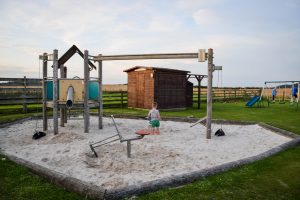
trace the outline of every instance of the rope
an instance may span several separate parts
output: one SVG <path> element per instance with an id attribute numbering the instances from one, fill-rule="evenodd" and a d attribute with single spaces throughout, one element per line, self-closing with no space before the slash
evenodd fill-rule
<path id="1" fill-rule="evenodd" d="M 37 132 L 38 124 L 38 116 L 37 118 L 38 114 L 37 115 L 38 111 L 38 107 L 36 107 L 36 116 L 35 114 L 36 118 L 35 128 L 35 132 Z M 38 71 L 38 77 L 40 80 L 40 64 L 41 62 L 39 58 L 38 57 L 39 62 Z"/>
<path id="2" fill-rule="evenodd" d="M 222 70 L 218 70 L 217 86 L 217 88 L 219 88 L 219 84 L 220 82 L 220 86 L 222 89 L 222 84 L 223 86 L 222 81 Z M 213 124 L 212 129 L 213 130 L 215 126 Z M 222 122 L 221 124 L 221 130 L 222 128 Z"/>
<path id="3" fill-rule="evenodd" d="M 221 89 L 223 87 L 222 78 L 222 70 L 220 70 L 221 78 L 221 82 L 220 80 L 221 84 Z M 222 122 L 221 124 L 221 130 L 222 128 Z"/>

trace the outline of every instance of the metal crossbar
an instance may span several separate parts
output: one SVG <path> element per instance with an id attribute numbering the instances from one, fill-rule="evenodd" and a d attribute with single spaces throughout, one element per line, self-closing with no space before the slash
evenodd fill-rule
<path id="1" fill-rule="evenodd" d="M 124 55 L 101 55 L 93 57 L 92 61 L 98 61 L 117 60 L 126 60 L 151 59 L 191 59 L 198 58 L 199 54 L 200 53 L 167 53 L 163 54 L 142 54 Z"/>

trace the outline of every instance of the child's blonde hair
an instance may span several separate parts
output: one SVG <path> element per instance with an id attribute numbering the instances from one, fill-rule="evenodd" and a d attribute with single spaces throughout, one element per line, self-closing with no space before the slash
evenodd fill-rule
<path id="1" fill-rule="evenodd" d="M 157 108 L 158 105 L 157 102 L 153 102 L 152 104 L 152 108 L 153 107 Z"/>

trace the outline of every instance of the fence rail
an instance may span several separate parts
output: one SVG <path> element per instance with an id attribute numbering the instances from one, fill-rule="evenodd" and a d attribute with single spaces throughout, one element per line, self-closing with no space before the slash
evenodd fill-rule
<path id="1" fill-rule="evenodd" d="M 23 77 L 25 78 L 0 78 L 0 105 L 11 104 L 22 104 L 25 112 L 27 108 L 27 104 L 38 103 L 42 103 L 42 79 L 35 79 L 29 78 Z M 213 99 L 216 101 L 239 100 L 245 100 L 255 95 L 260 95 L 262 88 L 213 88 Z M 115 86 L 121 90 L 114 89 L 111 84 L 107 89 L 111 90 L 113 91 L 104 90 L 103 95 L 103 107 L 127 107 L 127 91 L 124 89 L 127 89 L 126 85 L 119 85 Z M 201 92 L 200 101 L 206 101 L 207 91 L 205 87 L 201 87 Z M 198 102 L 198 97 L 197 88 L 194 88 L 193 95 L 193 102 Z"/>
<path id="2" fill-rule="evenodd" d="M 219 101 L 236 100 L 245 100 L 255 95 L 260 95 L 262 90 L 262 88 L 229 88 L 225 87 L 227 88 L 213 88 L 212 94 L 215 101 Z M 206 88 L 201 88 L 201 100 L 206 100 L 207 91 Z M 193 101 L 197 101 L 197 96 L 198 94 L 197 89 L 194 89 L 193 94 Z"/>

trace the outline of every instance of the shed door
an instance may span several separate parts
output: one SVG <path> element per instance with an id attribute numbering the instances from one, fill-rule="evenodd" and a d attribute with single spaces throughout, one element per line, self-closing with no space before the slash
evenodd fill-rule
<path id="1" fill-rule="evenodd" d="M 144 99 L 145 93 L 144 95 L 145 89 L 145 75 L 143 74 L 139 74 L 137 77 L 137 107 L 142 108 L 144 108 Z"/>

